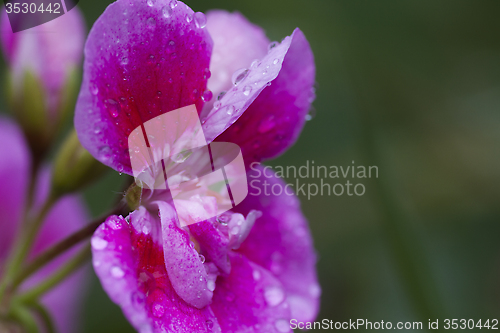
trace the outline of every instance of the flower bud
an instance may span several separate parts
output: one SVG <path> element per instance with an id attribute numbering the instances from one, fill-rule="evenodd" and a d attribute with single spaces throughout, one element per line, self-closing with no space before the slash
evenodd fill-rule
<path id="1" fill-rule="evenodd" d="M 82 147 L 74 129 L 66 139 L 55 158 L 52 182 L 52 190 L 56 196 L 76 191 L 89 184 L 101 176 L 109 168 L 94 159 L 86 149 Z"/>
<path id="2" fill-rule="evenodd" d="M 58 131 L 67 116 L 71 111 L 78 91 L 79 73 L 79 65 L 82 57 L 85 34 L 85 29 L 82 16 L 77 8 L 73 8 L 71 11 L 51 21 L 27 30 L 13 33 L 5 9 L 2 13 L 0 25 L 0 40 L 5 59 L 8 65 L 7 86 L 7 93 L 8 101 L 13 112 L 26 133 L 31 146 L 35 153 L 40 153 L 46 150 Z"/>

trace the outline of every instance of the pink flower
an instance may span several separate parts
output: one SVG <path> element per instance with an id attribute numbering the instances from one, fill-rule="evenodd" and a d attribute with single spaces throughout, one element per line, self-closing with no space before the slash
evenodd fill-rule
<path id="1" fill-rule="evenodd" d="M 27 146 L 19 128 L 12 122 L 1 117 L 0 119 L 0 173 L 0 230 L 0 272 L 11 249 L 22 221 L 28 187 L 31 160 Z M 32 258 L 72 233 L 80 229 L 86 221 L 86 212 L 80 200 L 74 196 L 68 196 L 59 200 L 48 214 L 34 244 L 30 254 Z M 78 313 L 85 286 L 84 270 L 80 270 L 74 274 L 42 297 L 41 301 L 49 310 L 54 317 L 56 328 L 61 332 L 77 332 Z M 58 258 L 28 279 L 21 287 L 25 289 L 40 282 L 72 255 L 73 250 Z M 50 175 L 47 168 L 41 172 L 37 180 L 35 200 L 35 207 L 39 207 L 48 194 Z"/>
<path id="2" fill-rule="evenodd" d="M 75 115 L 75 128 L 84 147 L 103 163 L 120 172 L 132 174 L 127 142 L 129 133 L 145 122 L 164 113 L 192 104 L 196 105 L 207 141 L 233 142 L 241 147 L 246 165 L 279 155 L 294 143 L 301 130 L 314 95 L 313 88 L 315 70 L 312 52 L 302 32 L 298 29 L 280 43 L 269 43 L 262 30 L 250 23 L 241 15 L 218 11 L 207 14 L 195 13 L 181 1 L 150 0 L 146 1 L 119 0 L 108 7 L 92 28 L 85 47 L 84 77 Z M 141 332 L 290 332 L 289 320 L 309 321 L 314 319 L 318 311 L 320 288 L 317 282 L 313 244 L 306 220 L 300 210 L 298 199 L 292 196 L 249 196 L 237 207 L 221 216 L 181 228 L 168 191 L 143 192 L 141 206 L 127 217 L 111 216 L 96 231 L 92 240 L 94 268 L 110 298 L 119 305 L 132 325 Z M 197 209 L 214 210 L 214 201 L 187 202 L 186 214 L 195 214 Z M 224 96 L 213 102 L 209 102 L 212 93 L 218 95 L 224 91 Z M 278 177 L 271 177 L 267 182 L 284 184 Z M 260 177 L 252 171 L 249 176 Z"/>

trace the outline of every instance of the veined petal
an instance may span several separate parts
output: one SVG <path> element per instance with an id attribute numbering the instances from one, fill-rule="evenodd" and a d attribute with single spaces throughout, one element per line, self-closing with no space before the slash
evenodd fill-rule
<path id="1" fill-rule="evenodd" d="M 1 116 L 0 121 L 0 160 L 0 227 L 2 231 L 0 234 L 0 262 L 4 260 L 8 254 L 20 222 L 21 215 L 24 205 L 27 189 L 30 171 L 30 157 L 28 147 L 21 131 L 13 122 Z"/>
<path id="2" fill-rule="evenodd" d="M 140 333 L 163 332 L 177 332 L 181 333 L 202 332 L 221 332 L 218 322 L 209 306 L 201 310 L 187 304 L 177 293 L 172 286 L 165 265 L 163 249 L 161 245 L 161 233 L 153 236 L 148 228 L 139 233 L 144 227 L 160 222 L 150 215 L 141 213 L 141 218 L 128 224 L 123 217 L 111 216 L 98 228 L 92 239 L 93 262 L 94 268 L 104 288 L 112 300 L 121 307 L 126 317 Z M 160 239 L 154 240 L 158 235 Z"/>
<path id="3" fill-rule="evenodd" d="M 296 29 L 291 36 L 285 38 L 282 43 L 270 49 L 269 53 L 258 63 L 251 67 L 243 80 L 225 94 L 220 101 L 221 105 L 218 110 L 212 110 L 208 116 L 204 126 L 207 139 L 225 142 L 234 142 L 241 147 L 246 164 L 274 157 L 282 153 L 296 141 L 303 127 L 314 96 L 313 88 L 315 77 L 315 68 L 313 55 L 309 45 L 302 31 Z"/>
<path id="4" fill-rule="evenodd" d="M 211 302 L 212 296 L 212 291 L 207 287 L 208 281 L 208 276 L 202 261 L 192 242 L 190 240 L 187 232 L 178 227 L 177 217 L 173 208 L 167 202 L 158 201 L 157 203 L 161 220 L 164 256 L 166 269 L 173 287 L 179 296 L 190 305 L 200 309 L 206 306 Z"/>
<path id="5" fill-rule="evenodd" d="M 231 273 L 228 277 L 218 276 L 217 285 L 211 307 L 219 321 L 223 332 L 268 333 L 290 332 L 290 310 L 285 297 L 285 292 L 280 282 L 268 271 L 260 266 L 253 263 L 240 254 L 236 253 L 230 253 L 232 266 Z"/>
<path id="6" fill-rule="evenodd" d="M 173 10 L 168 0 L 147 1 L 119 0 L 107 8 L 91 29 L 85 48 L 84 76 L 75 112 L 75 127 L 82 145 L 101 162 L 121 172 L 132 174 L 128 149 L 128 136 L 132 130 L 160 114 L 189 105 L 195 104 L 199 113 L 203 104 L 201 96 L 206 87 L 212 42 L 205 28 L 199 27 L 193 18 L 193 11 L 186 5 L 179 1 Z"/>
<path id="7" fill-rule="evenodd" d="M 207 28 L 214 42 L 214 47 L 210 65 L 211 76 L 208 81 L 208 89 L 213 93 L 213 97 L 211 101 L 206 103 L 204 107 L 202 116 L 207 114 L 212 108 L 214 102 L 219 94 L 227 91 L 233 86 L 232 81 L 233 74 L 238 70 L 250 67 L 251 63 L 255 60 L 262 59 L 267 53 L 270 41 L 266 36 L 263 29 L 249 22 L 243 15 L 238 12 L 230 13 L 223 10 L 212 10 L 207 13 Z"/>
<path id="8" fill-rule="evenodd" d="M 253 168 L 249 175 L 249 180 L 254 188 L 259 188 L 260 192 L 252 191 L 248 196 L 235 210 L 245 214 L 254 209 L 261 211 L 262 215 L 256 221 L 248 237 L 237 251 L 243 254 L 252 261 L 271 271 L 281 282 L 286 290 L 287 300 L 290 305 L 292 318 L 305 322 L 314 320 L 318 312 L 321 289 L 318 283 L 316 271 L 316 257 L 313 242 L 307 222 L 300 209 L 300 203 L 297 197 L 292 193 L 288 195 L 289 189 L 285 187 L 286 183 L 267 170 L 265 174 L 262 167 Z M 269 187 L 280 186 L 283 191 L 279 196 L 264 192 L 264 184 L 265 180 Z"/>

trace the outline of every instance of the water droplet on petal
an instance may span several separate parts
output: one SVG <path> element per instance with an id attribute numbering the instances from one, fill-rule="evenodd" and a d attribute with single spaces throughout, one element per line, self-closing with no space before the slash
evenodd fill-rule
<path id="1" fill-rule="evenodd" d="M 220 101 L 216 101 L 213 106 L 215 110 L 218 110 L 221 106 L 222 103 Z"/>
<path id="2" fill-rule="evenodd" d="M 279 63 L 279 59 L 277 57 L 275 60 L 274 58 L 273 64 L 275 65 Z"/>
<path id="3" fill-rule="evenodd" d="M 305 116 L 305 120 L 308 121 L 312 120 L 316 115 L 316 110 L 312 105 L 309 110 L 307 115 Z"/>
<path id="4" fill-rule="evenodd" d="M 259 63 L 259 60 L 257 59 L 255 59 L 251 64 L 250 68 L 251 67 L 252 68 L 256 67 Z"/>
<path id="5" fill-rule="evenodd" d="M 146 235 L 148 235 L 150 233 L 151 229 L 151 225 L 150 223 L 146 221 L 143 226 L 142 228 L 142 232 Z"/>
<path id="6" fill-rule="evenodd" d="M 226 93 L 227 92 L 223 91 L 219 93 L 216 99 L 217 99 L 217 101 L 221 100 Z"/>
<path id="7" fill-rule="evenodd" d="M 199 256 L 201 262 L 204 263 L 205 262 L 205 258 L 201 253 Z"/>
<path id="8" fill-rule="evenodd" d="M 227 113 L 228 115 L 232 115 L 234 113 L 235 109 L 234 105 L 229 105 L 227 108 Z"/>
<path id="9" fill-rule="evenodd" d="M 282 333 L 290 332 L 290 327 L 288 321 L 284 319 L 280 319 L 275 322 L 275 326 L 278 331 Z"/>
<path id="10" fill-rule="evenodd" d="M 105 240 L 97 236 L 96 236 L 91 239 L 91 243 L 92 247 L 96 250 L 102 250 L 106 248 L 108 244 L 109 243 Z"/>
<path id="11" fill-rule="evenodd" d="M 252 88 L 251 86 L 245 86 L 243 90 L 243 94 L 246 96 L 249 96 L 250 92 L 251 94 Z"/>
<path id="12" fill-rule="evenodd" d="M 277 286 L 273 286 L 275 287 L 269 287 L 265 289 L 264 294 L 265 299 L 269 306 L 273 307 L 283 302 L 285 296 L 284 292 L 282 288 Z"/>
<path id="13" fill-rule="evenodd" d="M 129 59 L 127 57 L 123 57 L 121 60 L 121 64 L 123 65 L 127 65 L 129 63 Z"/>
<path id="14" fill-rule="evenodd" d="M 210 291 L 214 291 L 216 286 L 215 283 L 215 281 L 213 280 L 208 280 L 207 283 L 207 289 Z"/>
<path id="15" fill-rule="evenodd" d="M 222 215 L 218 217 L 217 216 L 217 220 L 221 225 L 226 226 L 227 226 L 228 222 L 229 219 L 227 215 Z"/>
<path id="16" fill-rule="evenodd" d="M 197 12 L 194 14 L 194 18 L 196 26 L 201 29 L 205 27 L 207 22 L 205 14 L 204 14 L 201 12 Z"/>
<path id="17" fill-rule="evenodd" d="M 204 102 L 208 102 L 212 99 L 213 95 L 213 94 L 210 90 L 206 90 L 202 95 L 202 99 Z"/>
<path id="18" fill-rule="evenodd" d="M 116 101 L 112 99 L 108 99 L 107 102 L 107 107 L 110 114 L 113 118 L 114 118 L 118 117 L 120 109 L 120 105 Z"/>
<path id="19" fill-rule="evenodd" d="M 105 161 L 109 159 L 111 156 L 111 150 L 109 146 L 103 146 L 99 148 L 98 156 L 101 161 Z"/>
<path id="20" fill-rule="evenodd" d="M 156 20 L 152 17 L 150 17 L 147 21 L 147 23 L 148 27 L 153 28 L 156 26 Z"/>
<path id="21" fill-rule="evenodd" d="M 178 1 L 176 0 L 171 0 L 170 3 L 171 10 L 172 9 L 174 9 L 177 5 Z"/>
<path id="22" fill-rule="evenodd" d="M 167 52 L 170 53 L 174 52 L 176 48 L 176 45 L 174 41 L 172 40 L 171 39 L 168 43 L 167 48 Z"/>
<path id="23" fill-rule="evenodd" d="M 191 13 L 187 14 L 185 18 L 186 18 L 186 22 L 189 23 L 191 23 L 193 19 L 193 14 L 189 14 Z"/>
<path id="24" fill-rule="evenodd" d="M 116 278 L 122 278 L 125 274 L 123 270 L 119 267 L 117 266 L 115 266 L 111 268 L 111 275 Z"/>
<path id="25" fill-rule="evenodd" d="M 122 224 L 121 224 L 120 220 L 113 218 L 106 220 L 106 225 L 112 229 L 115 230 L 120 230 L 122 228 Z"/>
<path id="26" fill-rule="evenodd" d="M 162 9 L 162 15 L 166 18 L 170 18 L 173 12 L 171 7 L 169 6 L 164 6 Z"/>
<path id="27" fill-rule="evenodd" d="M 156 0 L 147 0 L 147 5 L 151 7 L 154 5 L 155 1 Z"/>
<path id="28" fill-rule="evenodd" d="M 243 79 L 245 79 L 248 74 L 249 70 L 247 69 L 241 69 L 236 71 L 235 71 L 232 76 L 232 81 L 233 85 L 237 86 Z"/>
<path id="29" fill-rule="evenodd" d="M 96 84 L 91 84 L 90 86 L 90 90 L 93 95 L 97 95 L 99 91 L 99 90 Z"/>
<path id="30" fill-rule="evenodd" d="M 207 320 L 206 323 L 207 328 L 210 332 L 212 330 L 213 326 L 213 322 L 211 320 Z"/>
<path id="31" fill-rule="evenodd" d="M 279 43 L 276 41 L 271 42 L 268 46 L 269 51 L 270 50 L 276 47 L 276 45 L 277 47 Z"/>
<path id="32" fill-rule="evenodd" d="M 143 293 L 137 291 L 137 292 L 132 293 L 131 298 L 132 305 L 137 309 L 142 311 L 145 300 L 145 297 Z"/>

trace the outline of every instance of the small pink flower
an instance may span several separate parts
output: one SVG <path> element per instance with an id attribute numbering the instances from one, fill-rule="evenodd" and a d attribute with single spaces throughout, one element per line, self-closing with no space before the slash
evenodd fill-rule
<path id="1" fill-rule="evenodd" d="M 248 22 L 242 15 L 216 11 L 207 14 L 195 13 L 181 1 L 152 0 L 144 1 L 119 0 L 108 7 L 92 28 L 85 47 L 84 77 L 76 109 L 75 126 L 83 146 L 103 163 L 118 171 L 132 175 L 128 144 L 128 134 L 147 121 L 164 113 L 194 104 L 198 110 L 207 141 L 233 142 L 241 147 L 246 165 L 280 155 L 297 140 L 314 95 L 313 88 L 315 73 L 313 54 L 302 32 L 298 29 L 280 43 L 270 43 L 261 29 Z M 290 332 L 289 320 L 312 321 L 318 312 L 320 290 L 315 269 L 316 260 L 312 240 L 307 223 L 294 196 L 248 196 L 238 207 L 216 218 L 182 227 L 167 191 L 145 192 L 139 208 L 127 217 L 111 216 L 96 231 L 92 240 L 94 268 L 110 298 L 121 307 L 125 316 L 139 332 Z M 195 214 L 197 209 L 215 210 L 214 201 L 207 200 L 202 202 L 186 202 L 185 214 Z M 279 178 L 272 176 L 267 182 L 285 185 Z M 263 177 L 258 171 L 249 169 L 249 177 Z M 212 95 L 221 97 L 210 101 Z"/>

